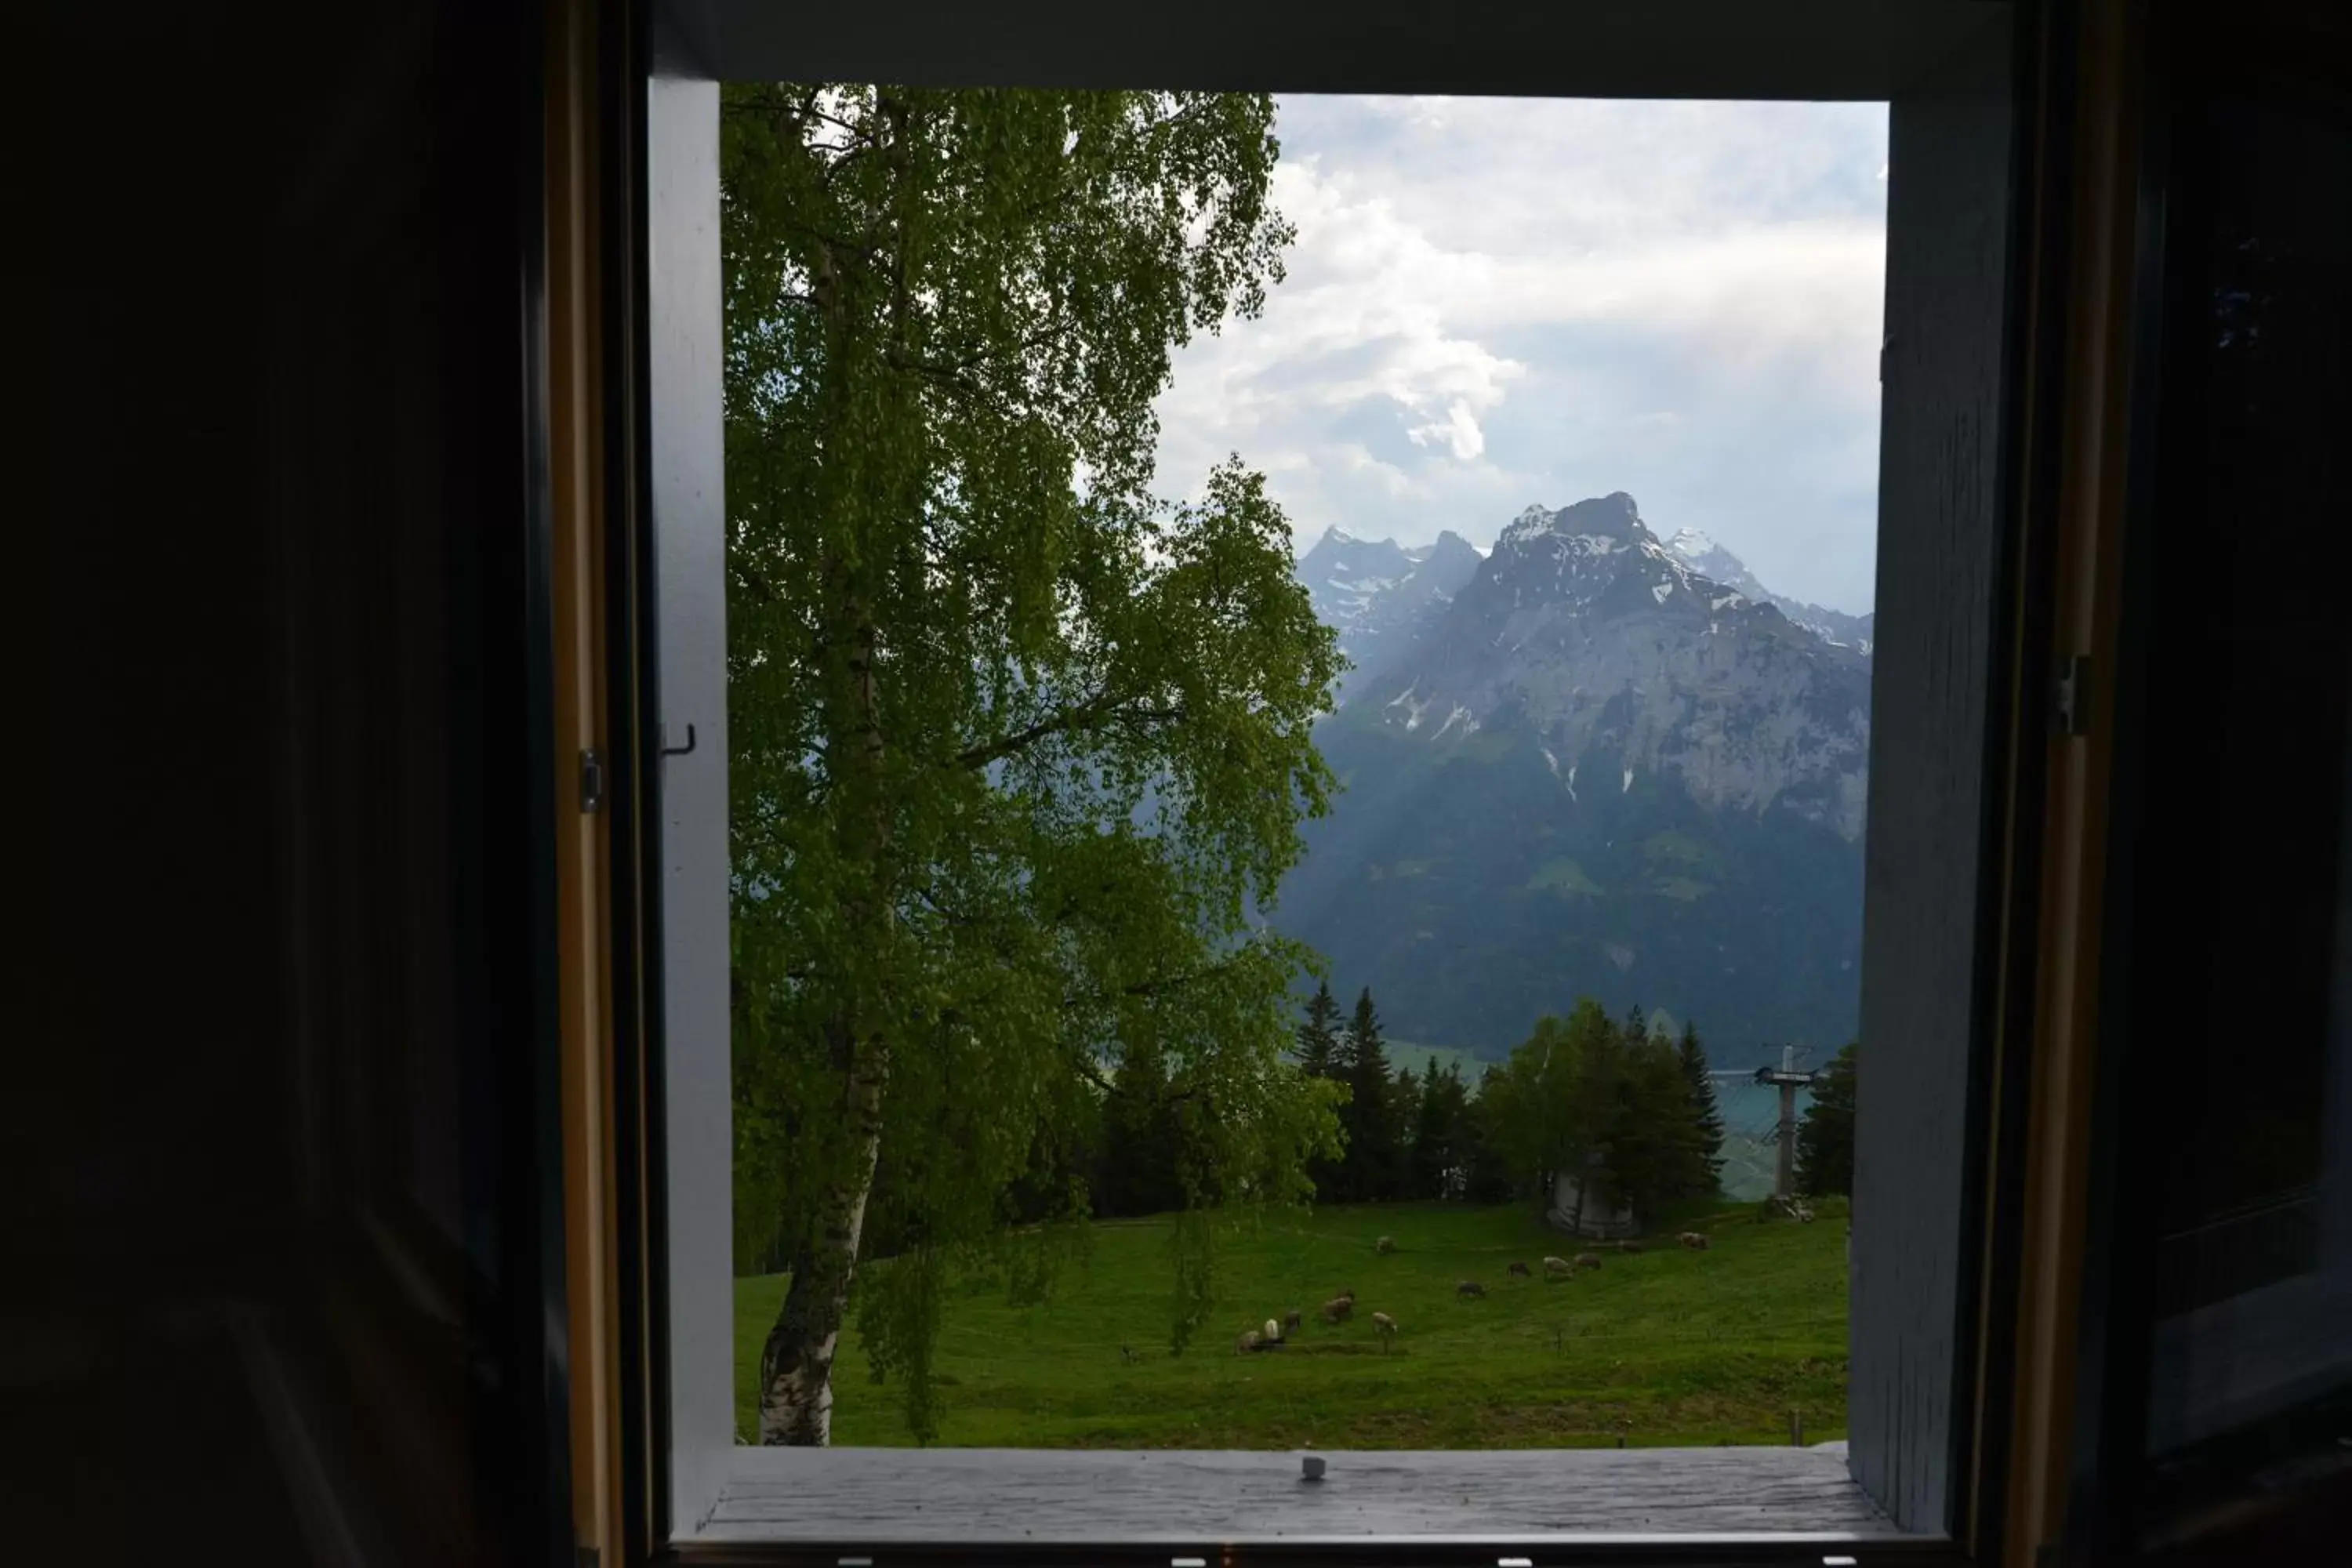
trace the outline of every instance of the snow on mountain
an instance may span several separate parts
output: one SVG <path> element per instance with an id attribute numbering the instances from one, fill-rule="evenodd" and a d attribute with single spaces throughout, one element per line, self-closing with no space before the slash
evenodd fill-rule
<path id="1" fill-rule="evenodd" d="M 1464 734 L 1508 718 L 1559 758 L 1577 758 L 1598 743 L 1637 775 L 1669 774 L 1703 805 L 1792 812 L 1854 840 L 1861 831 L 1868 735 L 1869 667 L 1864 653 L 1795 622 L 1768 597 L 1703 571 L 1647 528 L 1632 496 L 1620 492 L 1552 511 L 1531 507 L 1503 530 L 1494 552 L 1430 624 L 1360 691 L 1364 700 L 1392 709 L 1409 696 L 1412 712 L 1456 713 L 1446 728 Z"/>
<path id="2" fill-rule="evenodd" d="M 1341 681 L 1341 697 L 1379 670 L 1476 572 L 1482 557 L 1463 537 L 1448 530 L 1431 544 L 1404 549 L 1391 539 L 1362 541 L 1332 527 L 1297 561 L 1295 570 L 1318 617 L 1339 633 L 1339 647 L 1353 666 Z"/>
<path id="3" fill-rule="evenodd" d="M 1328 815 L 1303 827 L 1307 854 L 1284 880 L 1276 915 L 1284 931 L 1322 952 L 1348 985 L 1372 983 L 1397 1033 L 1501 1056 L 1539 1018 L 1589 994 L 1614 1013 L 1634 1004 L 1696 1017 L 1717 1049 L 1737 1062 L 1761 1038 L 1840 1044 L 1855 1027 L 1871 681 L 1866 653 L 1793 619 L 1731 554 L 1691 530 L 1662 542 L 1622 491 L 1556 510 L 1531 506 L 1504 527 L 1489 554 L 1442 540 L 1400 580 L 1375 593 L 1329 587 L 1391 573 L 1390 545 L 1329 538 L 1302 563 L 1301 578 L 1343 615 L 1343 645 L 1368 649 L 1341 710 L 1318 726 L 1317 743 L 1343 785 Z M 1467 569 L 1450 589 L 1426 574 L 1443 557 Z M 1400 614 L 1418 578 L 1418 609 Z"/>
<path id="4" fill-rule="evenodd" d="M 1739 557 L 1697 529 L 1682 528 L 1662 541 L 1641 517 L 1634 498 L 1618 491 L 1556 510 L 1531 504 L 1511 520 L 1484 553 L 1450 530 L 1428 545 L 1407 547 L 1328 530 L 1296 565 L 1318 616 L 1334 627 L 1351 666 L 1339 686 L 1342 706 L 1377 687 L 1389 719 L 1418 735 L 1465 737 L 1489 722 L 1498 701 L 1535 702 L 1544 719 L 1561 724 L 1549 748 L 1563 758 L 1580 754 L 1606 707 L 1618 715 L 1610 729 L 1636 771 L 1675 773 L 1702 802 L 1800 809 L 1852 838 L 1860 830 L 1872 620 L 1771 594 Z"/>
<path id="5" fill-rule="evenodd" d="M 1849 647 L 1867 657 L 1873 643 L 1874 615 L 1865 614 L 1858 616 L 1770 593 L 1741 559 L 1699 530 L 1679 529 L 1664 542 L 1664 548 L 1713 580 L 1780 608 L 1791 621 L 1834 643 Z"/>

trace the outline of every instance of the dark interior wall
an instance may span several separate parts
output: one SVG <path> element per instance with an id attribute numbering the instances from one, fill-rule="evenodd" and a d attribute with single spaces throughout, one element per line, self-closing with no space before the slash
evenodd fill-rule
<path id="1" fill-rule="evenodd" d="M 80 1562 L 145 1556 L 159 1521 L 197 1536 L 216 1526 L 258 1560 L 509 1562 L 560 1552 L 561 1315 L 551 1215 L 548 784 L 535 454 L 536 37 L 525 6 L 452 0 L 434 5 L 52 7 L 38 36 L 47 96 L 34 98 L 32 199 L 5 261 L 32 343 L 10 441 L 34 563 L 16 588 L 20 677 L 35 700 L 17 733 L 34 785 L 18 823 L 35 878 L 18 904 L 32 936 L 5 1097 L 0 1433 L 9 1516 L 69 1529 Z"/>
<path id="2" fill-rule="evenodd" d="M 2342 1444 L 2352 1405 L 2346 1309 L 2352 1267 L 2346 1179 L 2352 1133 L 2344 1091 L 2352 1043 L 2347 1014 L 2347 807 L 2352 807 L 2352 542 L 2347 420 L 2352 418 L 2352 12 L 2306 0 L 2202 0 L 2176 7 L 2154 28 L 2135 427 L 2115 710 L 2118 790 L 2108 873 L 2098 1100 L 2083 1354 L 2086 1373 L 2074 1528 L 2088 1550 L 2142 1551 L 2172 1540 L 2214 1562 L 2339 1556 L 2352 1499 Z M 2263 1539 L 2221 1536 L 2232 1521 L 2272 1532 Z"/>
<path id="3" fill-rule="evenodd" d="M 888 80 L 923 84 L 1311 92 L 1454 92 L 1499 95 L 1871 100 L 1886 99 L 1967 41 L 2006 0 L 1587 0 L 1547 5 L 1517 0 L 1458 0 L 1438 8 L 1412 0 L 1212 0 L 1121 8 L 1108 29 L 1098 0 L 904 0 L 890 7 L 800 8 L 762 0 L 659 0 L 669 26 L 660 46 L 688 73 L 734 79 Z"/>

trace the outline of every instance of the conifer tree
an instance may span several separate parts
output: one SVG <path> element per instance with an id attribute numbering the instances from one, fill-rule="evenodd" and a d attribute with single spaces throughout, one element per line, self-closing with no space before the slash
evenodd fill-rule
<path id="1" fill-rule="evenodd" d="M 1412 1182 L 1410 1196 L 1452 1200 L 1465 1195 L 1475 1140 L 1469 1090 L 1456 1064 L 1448 1064 L 1443 1073 L 1433 1067 L 1424 1075 L 1412 1142 Z"/>
<path id="2" fill-rule="evenodd" d="M 1408 1065 L 1398 1068 L 1388 1105 L 1388 1124 L 1385 1130 L 1387 1161 L 1382 1172 L 1382 1199 L 1402 1200 L 1426 1196 L 1415 1187 L 1413 1153 L 1422 1095 L 1421 1084 Z"/>
<path id="3" fill-rule="evenodd" d="M 1307 1173 L 1317 1198 L 1326 1202 L 1347 1201 L 1348 1168 L 1346 1163 L 1347 1123 L 1344 1107 L 1349 1093 L 1340 1011 L 1327 981 L 1318 982 L 1317 992 L 1307 1004 L 1305 1020 L 1297 1027 L 1295 1052 L 1302 1076 L 1329 1085 L 1340 1107 L 1338 1145 L 1329 1152 L 1313 1152 L 1307 1162 Z"/>
<path id="4" fill-rule="evenodd" d="M 1105 1215 L 1129 1216 L 1162 1213 L 1184 1207 L 1186 1196 L 1180 1175 L 1182 1131 L 1162 1062 L 1154 1052 L 1138 1051 L 1123 1055 L 1112 1079 L 1101 1112 L 1104 1130 L 1100 1186 Z"/>
<path id="5" fill-rule="evenodd" d="M 1375 1201 L 1381 1194 L 1385 1173 L 1393 1167 L 1390 1103 L 1394 1091 L 1389 1072 L 1382 1032 L 1371 994 L 1367 987 L 1361 992 L 1340 1041 L 1339 1073 L 1350 1089 L 1352 1100 L 1339 1113 L 1346 1143 L 1342 1185 L 1349 1202 Z"/>
<path id="6" fill-rule="evenodd" d="M 1511 1165 L 1496 1127 L 1501 1095 L 1496 1090 L 1505 1070 L 1500 1064 L 1489 1064 L 1482 1070 L 1475 1093 L 1466 1093 L 1462 1114 L 1454 1132 L 1454 1160 L 1464 1177 L 1463 1196 L 1469 1202 L 1480 1204 L 1502 1203 L 1513 1196 L 1514 1185 Z"/>
<path id="7" fill-rule="evenodd" d="M 1703 1041 L 1692 1022 L 1686 1022 L 1678 1047 L 1678 1058 L 1689 1096 L 1689 1112 L 1696 1137 L 1699 1168 L 1696 1177 L 1698 1184 L 1690 1195 L 1713 1195 L 1720 1191 L 1724 1127 Z"/>
<path id="8" fill-rule="evenodd" d="M 1319 983 L 1316 993 L 1307 1004 L 1306 1019 L 1297 1027 L 1296 1054 L 1301 1069 L 1311 1078 L 1330 1079 L 1334 1074 L 1339 1041 L 1339 1010 L 1327 980 Z"/>
<path id="9" fill-rule="evenodd" d="M 1800 1124 L 1797 1159 L 1799 1188 L 1809 1196 L 1852 1194 L 1854 1171 L 1854 1124 L 1857 1042 L 1849 1042 L 1813 1081 L 1811 1102 Z"/>
<path id="10" fill-rule="evenodd" d="M 1549 1205 L 1558 1177 L 1575 1177 L 1579 1194 L 1575 1222 L 1581 1224 L 1587 1205 L 1621 1204 L 1644 1223 L 1654 1218 L 1662 1203 L 1707 1190 L 1714 1179 L 1706 1130 L 1694 1100 L 1678 1047 L 1664 1033 L 1651 1033 L 1640 1010 L 1614 1022 L 1587 997 L 1563 1019 L 1546 1016 L 1505 1065 L 1490 1073 L 1480 1095 L 1482 1121 L 1517 1191 L 1542 1204 Z"/>
<path id="11" fill-rule="evenodd" d="M 1410 1166 L 1412 1173 L 1410 1195 L 1416 1197 L 1443 1196 L 1444 1143 L 1443 1107 L 1444 1078 L 1433 1063 L 1423 1078 L 1419 1103 L 1414 1107 Z"/>
<path id="12" fill-rule="evenodd" d="M 1630 1019 L 1622 1038 L 1605 1147 L 1609 1185 L 1616 1196 L 1643 1223 L 1654 1217 L 1660 1204 L 1697 1188 L 1704 1171 L 1698 1132 L 1676 1047 L 1663 1037 L 1633 1032 L 1634 1020 Z"/>

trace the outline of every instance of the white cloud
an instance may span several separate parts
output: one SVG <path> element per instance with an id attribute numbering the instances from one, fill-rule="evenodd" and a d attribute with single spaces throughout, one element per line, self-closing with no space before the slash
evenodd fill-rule
<path id="1" fill-rule="evenodd" d="M 1409 437 L 1417 445 L 1444 444 L 1458 460 L 1467 461 L 1477 458 L 1484 451 L 1484 436 L 1466 400 L 1456 399 L 1449 406 L 1444 420 L 1414 426 L 1408 431 Z"/>
<path id="2" fill-rule="evenodd" d="M 1532 496 L 1554 505 L 1612 489 L 1631 490 L 1660 529 L 1704 527 L 1781 591 L 1859 608 L 1869 599 L 1874 526 L 1876 381 L 1884 254 L 1885 110 L 1872 106 L 1314 98 L 1283 100 L 1275 196 L 1300 236 L 1264 315 L 1184 350 L 1162 405 L 1162 488 L 1185 490 L 1229 450 L 1262 468 L 1304 537 L 1332 524 L 1414 543 L 1453 527 L 1483 545 Z"/>

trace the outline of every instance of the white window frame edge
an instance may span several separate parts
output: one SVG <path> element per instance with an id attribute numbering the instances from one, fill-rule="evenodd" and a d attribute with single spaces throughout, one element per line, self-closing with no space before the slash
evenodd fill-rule
<path id="1" fill-rule="evenodd" d="M 1958 395 L 1906 400 L 1890 383 L 1882 417 L 1879 609 L 1909 603 L 1922 617 L 1874 648 L 1872 823 L 1901 820 L 1889 807 L 1945 758 L 1948 773 L 1933 781 L 1937 841 L 1895 855 L 1875 832 L 1866 846 L 1863 1031 L 1876 1043 L 1857 1169 L 1902 1167 L 1903 1212 L 1855 1225 L 1855 1301 L 1900 1289 L 1906 1309 L 1867 1335 L 1858 1310 L 1849 1420 L 1854 1474 L 1916 1540 L 1946 1534 L 1957 1505 L 1964 1283 L 1972 1274 L 1964 1188 L 1977 1126 L 1947 1120 L 1923 1140 L 1918 1121 L 1942 1104 L 1976 1111 L 1970 1083 L 1985 1024 L 1978 930 L 1983 780 L 1948 772 L 1952 724 L 1967 725 L 1979 761 L 1986 752 L 2001 493 L 2002 225 L 1963 199 L 1953 228 L 1901 247 L 1895 227 L 1906 181 L 1890 170 L 1888 360 L 1958 384 Z M 912 79 L 993 79 L 1028 49 L 1083 55 L 1079 83 L 1112 80 L 1144 56 L 1124 39 L 1082 39 L 1065 26 L 1071 5 L 835 15 L 832 20 L 761 0 L 657 0 L 646 108 L 649 460 L 660 715 L 671 736 L 696 726 L 695 752 L 664 759 L 659 796 L 663 1277 L 668 1538 L 690 1542 L 710 1520 L 736 1461 L 734 1414 L 720 282 L 718 225 L 718 79 L 793 74 L 764 64 L 790 58 L 803 76 L 867 79 L 859 62 L 908 60 Z M 1917 0 L 1903 9 L 1854 0 L 1588 0 L 1574 12 L 1528 25 L 1525 12 L 1495 4 L 1496 26 L 1580 29 L 1575 52 L 1488 48 L 1490 59 L 1381 57 L 1379 71 L 1466 76 L 1476 89 L 1590 96 L 1677 87 L 1672 96 L 1887 100 L 1895 143 L 1940 145 L 1939 190 L 1911 184 L 1913 211 L 2009 177 L 2007 106 L 1911 89 L 1958 54 L 2005 60 L 2010 7 L 2000 0 Z M 1210 0 L 1183 9 L 1184 37 L 1271 37 L 1276 72 L 1307 90 L 1367 90 L 1358 58 L 1308 49 L 1297 29 L 1326 20 L 1320 6 Z M 1919 300 L 1916 321 L 1899 319 L 1895 272 L 1957 241 L 1968 245 L 1974 288 L 1958 304 Z M 1968 472 L 1898 470 L 1902 452 L 1932 446 L 1958 420 L 1980 433 Z M 1413 5 L 1364 0 L 1348 8 L 1351 30 L 1406 37 Z M 1171 33 L 1171 47 L 1134 71 L 1214 77 Z M 1938 596 L 1906 587 L 1924 567 L 1959 563 L 1966 584 Z M 1969 914 L 1929 921 L 1944 948 L 1927 963 L 1918 919 L 1889 920 L 1929 902 Z M 1909 712 L 1881 695 L 1949 689 L 1958 697 Z M 1251 26 L 1225 31 L 1203 9 L 1247 14 Z M 1903 1030 L 1941 1015 L 1916 1048 Z M 1534 69 L 1544 85 L 1503 81 Z M 1921 1058 L 1887 1071 L 1904 1049 Z"/>
<path id="2" fill-rule="evenodd" d="M 717 1504 L 733 1456 L 732 1173 L 725 620 L 721 279 L 719 233 L 718 82 L 688 68 L 666 72 L 661 56 L 646 87 L 649 475 L 660 736 L 695 735 L 692 752 L 661 758 L 658 797 L 661 1007 L 660 1184 L 664 1266 L 653 1287 L 664 1294 L 667 1503 L 672 1538 L 691 1537 Z"/>

